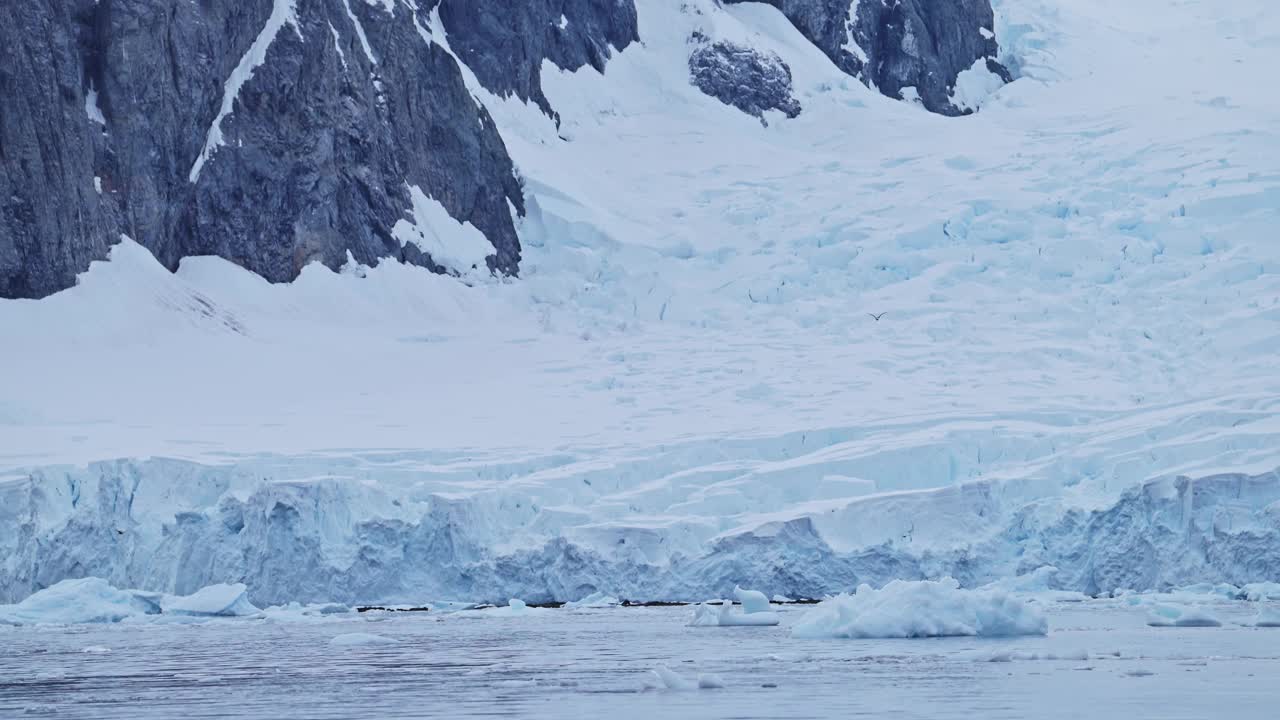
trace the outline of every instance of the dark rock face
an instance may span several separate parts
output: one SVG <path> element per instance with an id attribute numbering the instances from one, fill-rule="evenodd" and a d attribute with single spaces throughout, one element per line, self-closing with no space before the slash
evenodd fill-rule
<path id="1" fill-rule="evenodd" d="M 524 213 L 523 194 L 502 140 L 488 113 L 470 96 L 454 58 L 428 35 L 426 9 L 399 2 L 373 6 L 364 0 L 254 0 L 192 3 L 185 0 L 34 0 L 0 5 L 0 297 L 41 297 L 66 287 L 125 233 L 146 247 L 172 270 L 185 255 L 221 255 L 273 281 L 289 281 L 311 260 L 339 268 L 350 255 L 366 265 L 390 257 L 444 270 L 414 245 L 403 247 L 390 231 L 411 207 L 409 185 L 417 186 L 458 220 L 473 223 L 494 246 L 490 269 L 515 274 L 521 254 L 509 208 Z M 246 68 L 253 68 L 228 106 L 226 96 Z M 249 62 L 256 46 L 261 64 Z"/>
<path id="2" fill-rule="evenodd" d="M 877 0 L 763 0 L 783 12 L 804 36 L 822 50 L 839 68 L 889 97 L 902 98 L 904 88 L 914 87 L 926 109 L 949 116 L 971 112 L 955 106 L 949 99 L 958 74 L 985 58 L 988 69 L 1009 82 L 1009 72 L 995 60 L 999 50 L 993 34 L 994 16 L 989 0 L 897 0 L 888 3 Z"/>
<path id="3" fill-rule="evenodd" d="M 555 115 L 541 88 L 540 73 L 543 60 L 549 60 L 561 69 L 576 70 L 588 64 L 602 73 L 613 50 L 620 50 L 639 40 L 634 0 L 439 0 L 440 18 L 447 32 L 450 46 L 487 89 L 501 96 L 514 95 L 525 101 L 533 100 L 546 114 Z"/>
<path id="4" fill-rule="evenodd" d="M 703 92 L 750 115 L 762 118 L 766 110 L 779 110 L 792 119 L 801 113 L 801 106 L 792 94 L 792 78 L 790 68 L 776 55 L 721 41 L 697 46 L 690 55 L 689 64 L 692 82 Z"/>

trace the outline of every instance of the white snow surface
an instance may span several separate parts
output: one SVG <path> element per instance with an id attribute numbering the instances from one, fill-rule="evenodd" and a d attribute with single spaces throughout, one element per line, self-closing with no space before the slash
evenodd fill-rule
<path id="1" fill-rule="evenodd" d="M 664 665 L 659 665 L 649 672 L 651 677 L 644 685 L 645 689 L 684 691 L 703 689 L 716 689 L 725 687 L 725 683 L 718 675 L 706 673 L 700 673 L 694 681 L 683 676 Z"/>
<path id="2" fill-rule="evenodd" d="M 391 233 L 403 246 L 412 243 L 431 256 L 435 263 L 461 275 L 487 273 L 486 257 L 493 254 L 494 248 L 480 231 L 469 222 L 459 222 L 452 217 L 440 202 L 424 194 L 418 186 L 411 184 L 408 188 L 412 201 L 411 218 L 397 221 Z"/>
<path id="3" fill-rule="evenodd" d="M 543 613 L 548 612 L 550 608 L 530 607 L 522 600 L 513 598 L 509 600 L 506 605 L 492 608 L 487 608 L 477 611 L 486 616 L 495 617 L 526 617 Z"/>
<path id="4" fill-rule="evenodd" d="M 312 265 L 292 284 L 272 285 L 218 258 L 187 258 L 172 275 L 136 243 L 122 241 L 73 288 L 40 301 L 0 301 L 0 336 L 10 348 L 0 380 L 0 601 L 14 601 L 87 570 L 118 585 L 172 593 L 224 582 L 247 582 L 253 602 L 569 599 L 604 590 L 630 600 L 723 597 L 735 584 L 805 598 L 900 578 L 958 577 L 968 588 L 1056 565 L 1055 592 L 1274 581 L 1280 489 L 1280 242 L 1280 95 L 1265 92 L 1280 61 L 1280 17 L 1269 0 L 1230 2 L 997 0 L 996 36 L 1018 80 L 988 97 L 974 116 L 947 119 L 881 96 L 839 72 L 770 6 L 639 0 L 640 43 L 614 54 L 604 74 L 544 67 L 542 81 L 561 128 L 532 107 L 470 87 L 491 112 L 525 181 L 529 213 L 518 222 L 524 254 L 520 279 L 450 278 L 391 263 L 340 274 Z M 767 127 L 689 86 L 686 38 L 698 26 L 778 54 L 790 65 L 803 114 Z M 232 78 L 205 150 L 214 150 L 238 89 L 290 16 L 283 0 Z M 472 234 L 456 267 L 483 260 Z M 428 219 L 421 233 L 461 227 Z"/>
<path id="5" fill-rule="evenodd" d="M 811 610 L 792 627 L 792 636 L 799 638 L 913 638 L 959 636 L 978 636 L 999 637 L 1047 634 L 1048 626 L 1044 611 L 1037 606 L 999 591 L 961 589 L 958 582 L 950 577 L 937 581 L 894 581 L 879 590 L 863 584 L 853 595 L 841 595 L 825 600 Z"/>

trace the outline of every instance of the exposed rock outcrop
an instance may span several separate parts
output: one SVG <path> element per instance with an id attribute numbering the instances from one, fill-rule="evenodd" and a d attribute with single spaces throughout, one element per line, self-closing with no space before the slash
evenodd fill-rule
<path id="1" fill-rule="evenodd" d="M 690 55 L 689 64 L 692 82 L 703 92 L 750 115 L 761 118 L 766 111 L 776 110 L 793 119 L 801 112 L 800 103 L 792 96 L 792 77 L 790 69 L 777 55 L 723 41 L 712 43 L 700 42 Z"/>
<path id="2" fill-rule="evenodd" d="M 367 265 L 387 256 L 445 271 L 422 250 L 397 238 L 392 228 L 414 208 L 410 187 L 417 187 L 458 221 L 472 224 L 494 247 L 486 263 L 495 271 L 515 274 L 521 254 L 511 212 L 523 213 L 523 194 L 501 137 L 485 109 L 470 96 L 454 58 L 429 34 L 427 8 L 390 0 L 256 0 L 198 3 L 170 0 L 33 0 L 0 6 L 0 251 L 0 297 L 40 297 L 64 288 L 124 234 L 143 244 L 171 269 L 186 255 L 218 254 L 274 281 L 289 281 L 311 260 L 337 268 L 350 256 Z"/>
<path id="3" fill-rule="evenodd" d="M 1008 82 L 1012 77 L 996 59 L 999 50 L 994 35 L 994 18 L 990 0 L 895 0 L 889 3 L 878 0 L 763 0 L 779 9 L 805 37 L 825 53 L 840 69 L 892 98 L 918 97 L 927 110 L 948 115 L 968 114 L 973 109 L 953 103 L 952 92 L 958 75 L 983 60 L 989 71 Z M 747 0 L 724 0 L 733 3 Z"/>
<path id="4" fill-rule="evenodd" d="M 540 77 L 543 61 L 549 61 L 563 70 L 575 70 L 589 65 L 602 73 L 611 54 L 639 40 L 636 8 L 632 0 L 439 0 L 439 12 L 452 48 L 488 90 L 502 96 L 514 95 L 522 100 L 535 102 L 546 114 L 554 116 L 554 111 L 542 90 Z"/>

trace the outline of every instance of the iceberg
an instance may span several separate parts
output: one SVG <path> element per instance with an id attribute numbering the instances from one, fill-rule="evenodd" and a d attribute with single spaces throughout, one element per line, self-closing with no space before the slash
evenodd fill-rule
<path id="1" fill-rule="evenodd" d="M 645 685 L 645 689 L 661 689 L 681 691 L 687 691 L 701 689 L 716 689 L 725 687 L 724 681 L 717 675 L 704 673 L 697 676 L 696 680 L 690 680 L 673 671 L 664 665 L 659 665 L 650 672 L 651 678 Z"/>
<path id="2" fill-rule="evenodd" d="M 1263 628 L 1280 628 L 1280 608 L 1268 606 L 1259 609 L 1258 613 L 1253 623 L 1254 627 Z"/>
<path id="3" fill-rule="evenodd" d="M 190 595 L 182 596 L 116 588 L 102 578 L 89 577 L 62 581 L 33 595 L 14 605 L 0 606 L 0 623 L 17 625 L 113 623 L 135 618 L 164 616 L 198 618 L 257 616 L 262 612 L 247 599 L 247 587 L 243 584 L 219 584 L 206 587 Z"/>
<path id="4" fill-rule="evenodd" d="M 188 596 L 165 596 L 161 602 L 161 606 L 163 614 L 176 615 L 219 617 L 233 617 L 253 615 L 261 611 L 247 599 L 247 587 L 243 584 L 219 584 L 206 587 Z"/>
<path id="5" fill-rule="evenodd" d="M 1221 627 L 1222 621 L 1204 607 L 1190 607 L 1168 604 L 1159 604 L 1152 607 L 1147 619 L 1147 625 L 1154 627 Z"/>
<path id="6" fill-rule="evenodd" d="M 743 612 L 747 614 L 770 612 L 771 609 L 769 599 L 762 592 L 751 590 L 743 590 L 740 586 L 735 586 L 734 591 L 734 595 L 743 608 Z"/>
<path id="7" fill-rule="evenodd" d="M 104 580 L 96 577 L 78 579 L 64 580 L 32 595 L 16 605 L 0 606 L 0 622 L 14 625 L 112 623 L 149 612 L 149 605 L 129 591 L 117 589 Z"/>
<path id="8" fill-rule="evenodd" d="M 1046 615 L 1037 606 L 998 590 L 963 590 L 954 578 L 944 578 L 937 581 L 893 581 L 878 590 L 864 584 L 852 595 L 844 594 L 824 601 L 810 611 L 793 627 L 792 636 L 799 638 L 915 638 L 952 636 L 991 636 L 1046 635 L 1048 630 Z"/>

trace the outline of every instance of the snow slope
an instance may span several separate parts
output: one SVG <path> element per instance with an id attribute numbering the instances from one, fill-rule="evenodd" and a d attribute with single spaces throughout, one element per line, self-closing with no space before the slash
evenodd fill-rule
<path id="1" fill-rule="evenodd" d="M 470 88 L 492 113 L 526 182 L 530 211 L 520 228 L 525 259 L 520 280 L 442 277 L 404 266 L 309 268 L 291 285 L 272 285 L 220 259 L 188 258 L 174 275 L 128 240 L 66 291 L 41 301 L 0 302 L 0 332 L 8 351 L 0 379 L 0 600 L 13 601 L 68 576 L 98 574 L 116 585 L 186 593 L 217 582 L 246 582 L 253 600 L 573 599 L 597 591 L 637 599 L 726 595 L 736 583 L 793 596 L 854 588 L 858 582 L 953 575 L 967 586 L 1055 564 L 1062 589 L 1093 591 L 1207 581 L 1276 581 L 1280 567 L 1280 377 L 1273 359 L 1280 348 L 1280 97 L 1266 92 L 1280 58 L 1280 19 L 1267 2 L 998 0 L 997 37 L 1019 79 L 982 99 L 977 115 L 947 119 L 881 96 L 840 73 L 769 6 L 639 1 L 640 37 L 599 73 L 544 68 L 542 83 L 561 127 L 530 106 Z M 775 53 L 790 65 L 801 115 L 762 124 L 690 86 L 687 38 L 694 30 Z"/>

